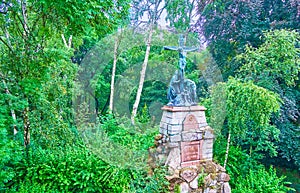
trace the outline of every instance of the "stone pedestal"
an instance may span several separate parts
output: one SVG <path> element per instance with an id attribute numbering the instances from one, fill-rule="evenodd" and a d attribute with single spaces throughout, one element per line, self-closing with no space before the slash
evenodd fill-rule
<path id="1" fill-rule="evenodd" d="M 203 106 L 175 107 L 165 106 L 161 109 L 163 110 L 163 114 L 160 125 L 160 134 L 162 135 L 161 144 L 159 144 L 165 148 L 162 149 L 168 149 L 168 151 L 163 151 L 160 153 L 165 155 L 158 156 L 167 158 L 165 164 L 174 169 L 178 169 L 184 167 L 195 165 L 201 161 L 205 161 L 212 160 L 213 152 L 213 140 L 214 138 L 213 131 L 207 124 L 205 116 L 205 110 L 206 110 Z"/>
<path id="2" fill-rule="evenodd" d="M 163 113 L 160 125 L 160 134 L 155 139 L 155 146 L 150 151 L 150 160 L 154 160 L 160 164 L 168 167 L 170 175 L 166 176 L 170 183 L 170 192 L 174 192 L 175 189 L 179 189 L 181 193 L 198 192 L 210 192 L 217 191 L 224 193 L 230 193 L 230 190 L 224 192 L 225 187 L 230 189 L 228 182 L 230 177 L 225 173 L 225 169 L 212 161 L 213 155 L 213 142 L 214 138 L 213 129 L 207 125 L 205 114 L 205 107 L 201 106 L 178 107 L 168 106 L 162 107 Z"/>

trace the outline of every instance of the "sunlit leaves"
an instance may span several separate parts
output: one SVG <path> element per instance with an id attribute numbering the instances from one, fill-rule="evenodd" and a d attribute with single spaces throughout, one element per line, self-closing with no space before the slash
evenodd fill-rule
<path id="1" fill-rule="evenodd" d="M 259 76 L 262 74 L 267 77 L 271 76 L 276 81 L 283 82 L 289 86 L 295 85 L 295 81 L 298 80 L 298 75 L 300 71 L 300 49 L 296 47 L 300 39 L 298 32 L 294 31 L 276 30 L 265 33 L 264 39 L 264 43 L 258 48 L 254 48 L 250 46 L 247 46 L 245 52 L 236 57 L 242 61 L 246 64 L 240 69 L 244 76 L 247 75 L 254 79 L 261 79 Z"/>
<path id="2" fill-rule="evenodd" d="M 249 81 L 245 82 L 230 78 L 227 83 L 219 83 L 215 89 L 213 95 L 214 103 L 218 102 L 220 114 L 226 113 L 227 120 L 227 124 L 229 131 L 232 135 L 233 141 L 237 144 L 242 145 L 249 148 L 250 154 L 253 146 L 255 152 L 262 151 L 267 152 L 273 156 L 277 154 L 276 147 L 274 141 L 278 140 L 279 130 L 270 124 L 270 120 L 273 113 L 277 113 L 280 108 L 280 104 L 281 100 L 277 94 L 273 92 L 258 86 Z M 211 120 L 219 120 L 216 118 L 211 116 Z M 223 103 L 217 100 L 221 100 L 225 100 Z M 224 109 L 225 106 L 226 112 Z"/>

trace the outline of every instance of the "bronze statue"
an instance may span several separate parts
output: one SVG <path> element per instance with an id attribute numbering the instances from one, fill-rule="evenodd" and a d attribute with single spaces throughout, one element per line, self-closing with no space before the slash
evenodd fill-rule
<path id="1" fill-rule="evenodd" d="M 192 52 L 198 50 L 198 48 L 189 48 L 185 46 L 184 47 L 185 41 L 184 35 L 180 35 L 178 43 L 179 43 L 179 47 L 171 46 L 164 46 L 164 50 L 178 51 L 179 55 L 179 74 L 177 70 L 174 76 L 172 77 L 168 93 L 168 97 L 169 101 L 168 106 L 188 106 L 195 105 L 197 104 L 196 87 L 195 83 L 193 81 L 184 78 L 184 72 L 186 65 L 186 58 L 187 52 Z"/>

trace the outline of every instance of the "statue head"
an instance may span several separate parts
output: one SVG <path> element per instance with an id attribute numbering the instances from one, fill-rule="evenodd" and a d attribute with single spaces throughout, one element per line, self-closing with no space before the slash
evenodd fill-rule
<path id="1" fill-rule="evenodd" d="M 182 34 L 180 34 L 178 42 L 179 43 L 179 47 L 183 47 L 185 44 L 185 36 Z"/>

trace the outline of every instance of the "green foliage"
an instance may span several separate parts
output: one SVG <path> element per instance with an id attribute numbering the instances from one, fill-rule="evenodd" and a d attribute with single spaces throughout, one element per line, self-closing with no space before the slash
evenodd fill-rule
<path id="1" fill-rule="evenodd" d="M 104 162 L 97 156 L 84 147 L 79 145 L 74 145 L 63 148 L 51 149 L 46 150 L 40 149 L 30 149 L 26 161 L 20 162 L 17 167 L 18 177 L 16 181 L 15 188 L 21 192 L 25 190 L 24 186 L 28 188 L 27 192 L 31 191 L 28 182 L 32 182 L 31 186 L 38 183 L 39 185 L 36 189 L 40 188 L 43 189 L 47 187 L 47 192 L 52 192 L 56 191 L 63 192 L 101 192 L 103 191 L 120 192 L 128 186 L 129 182 L 129 178 L 123 178 L 128 175 L 127 170 L 121 170 Z"/>
<path id="2" fill-rule="evenodd" d="M 264 33 L 264 43 L 258 48 L 254 48 L 251 46 L 246 46 L 245 52 L 237 56 L 237 60 L 242 60 L 244 64 L 241 69 L 242 76 L 251 78 L 258 82 L 265 77 L 272 77 L 273 81 L 284 82 L 286 85 L 291 86 L 295 85 L 295 81 L 298 80 L 298 75 L 300 71 L 300 60 L 299 56 L 300 52 L 300 49 L 296 47 L 297 44 L 300 40 L 300 35 L 296 31 L 278 30 L 267 32 Z"/>
<path id="3" fill-rule="evenodd" d="M 192 14 L 193 10 L 195 7 L 196 2 L 194 1 L 174 0 L 169 0 L 165 1 L 167 13 L 168 13 L 166 19 L 166 20 L 170 22 L 170 26 L 173 27 L 180 32 L 186 32 L 190 27 L 190 23 L 192 18 Z"/>
<path id="4" fill-rule="evenodd" d="M 251 46 L 247 46 L 245 53 L 238 55 L 237 60 L 245 64 L 240 69 L 240 75 L 246 79 L 250 79 L 254 81 L 255 84 L 277 93 L 281 98 L 283 103 L 281 106 L 281 113 L 280 117 L 274 117 L 273 115 L 272 121 L 281 132 L 278 144 L 280 154 L 279 155 L 292 163 L 289 167 L 294 167 L 293 164 L 299 167 L 300 165 L 300 156 L 299 151 L 294 151 L 300 147 L 299 140 L 300 133 L 299 132 L 299 92 L 299 83 L 298 78 L 300 66 L 300 62 L 299 55 L 300 51 L 297 46 L 299 43 L 299 33 L 294 31 L 284 30 L 275 30 L 273 31 L 265 32 L 263 38 L 264 42 L 259 48 L 254 48 Z"/>
<path id="5" fill-rule="evenodd" d="M 147 170 L 149 166 L 147 165 L 148 155 L 148 151 L 149 147 L 153 145 L 153 138 L 157 133 L 157 129 L 148 128 L 147 124 L 139 124 L 137 121 L 136 127 L 133 127 L 128 119 L 123 118 L 115 119 L 112 114 L 108 114 L 107 116 L 103 116 L 101 121 L 102 123 L 99 127 L 87 129 L 83 134 L 83 138 L 85 142 L 91 151 L 100 157 L 101 159 L 110 164 L 116 166 L 120 168 L 129 168 L 133 170 Z M 119 120 L 121 124 L 118 122 Z"/>
<path id="6" fill-rule="evenodd" d="M 242 82 L 234 79 L 230 79 L 226 84 L 227 103 L 227 107 L 228 123 L 230 128 L 234 132 L 241 134 L 247 127 L 252 126 L 253 130 L 260 129 L 264 129 L 269 123 L 271 117 L 271 113 L 277 112 L 280 106 L 279 103 L 281 101 L 278 95 L 261 87 L 256 86 L 251 82 Z"/>
<path id="7" fill-rule="evenodd" d="M 226 127 L 232 135 L 232 138 L 234 142 L 245 147 L 249 148 L 250 154 L 253 152 L 259 152 L 264 151 L 273 156 L 277 154 L 276 148 L 274 141 L 278 140 L 279 132 L 277 128 L 270 124 L 271 114 L 278 112 L 280 105 L 280 99 L 277 94 L 255 85 L 251 82 L 242 82 L 236 79 L 230 78 L 227 83 L 220 83 L 217 87 L 213 89 L 214 93 L 212 95 L 213 102 L 216 112 L 222 112 L 221 115 L 226 113 L 227 123 Z M 220 114 L 212 114 L 210 118 L 211 121 L 217 121 Z M 226 111 L 224 111 L 224 107 L 226 107 Z M 220 134 L 220 131 L 216 132 Z"/>
<path id="8" fill-rule="evenodd" d="M 294 168 L 298 167 L 298 171 L 300 168 L 300 152 L 298 151 L 300 147 L 300 139 L 299 141 L 300 135 L 300 131 L 299 124 L 297 127 L 297 125 L 287 121 L 286 123 L 277 124 L 280 125 L 278 127 L 281 131 L 280 140 L 278 144 L 279 148 L 279 152 L 280 156 L 289 161 L 283 163 L 283 166 Z"/>
<path id="9" fill-rule="evenodd" d="M 277 174 L 280 176 L 286 176 L 286 177 L 285 181 L 293 183 L 289 186 L 291 187 L 295 189 L 295 190 L 299 192 L 300 190 L 300 178 L 298 170 L 292 170 L 292 169 L 276 167 Z M 293 191 L 289 191 L 289 193 L 291 192 Z"/>
<path id="10" fill-rule="evenodd" d="M 146 103 L 142 109 L 141 113 L 137 115 L 137 118 L 139 122 L 144 123 L 148 123 L 150 120 L 150 118 L 148 110 Z"/>
<path id="11" fill-rule="evenodd" d="M 204 173 L 202 169 L 201 173 L 198 174 L 198 187 L 203 187 L 203 185 L 205 184 L 205 180 L 204 182 L 206 176 L 208 175 Z"/>
<path id="12" fill-rule="evenodd" d="M 234 76 L 235 71 L 242 65 L 235 62 L 233 57 L 243 52 L 246 45 L 249 44 L 254 47 L 258 47 L 263 41 L 259 38 L 263 33 L 263 31 L 277 29 L 299 29 L 298 14 L 297 6 L 295 6 L 295 1 L 291 0 L 282 1 L 278 0 L 245 1 L 233 0 L 219 0 L 215 1 L 211 1 L 204 9 L 203 12 L 199 13 L 200 16 L 194 30 L 202 29 L 200 32 L 204 34 L 209 43 L 210 51 L 215 59 L 221 70 L 224 78 L 226 79 L 230 76 Z"/>
<path id="13" fill-rule="evenodd" d="M 251 157 L 247 152 L 247 151 L 242 149 L 241 147 L 233 145 L 231 145 L 229 149 L 228 160 L 226 167 L 226 171 L 230 176 L 230 183 L 232 188 L 235 189 L 235 188 L 239 182 L 238 178 L 240 177 L 238 176 L 245 176 L 248 174 L 249 170 L 253 170 L 256 171 L 260 168 L 263 167 L 256 159 L 255 161 L 255 157 Z M 224 138 L 218 137 L 214 144 L 214 160 L 215 160 L 222 165 L 224 163 L 226 150 L 226 144 L 227 140 Z"/>
<path id="14" fill-rule="evenodd" d="M 77 69 L 77 65 L 72 63 L 73 52 L 82 44 L 82 39 L 88 35 L 92 39 L 96 39 L 105 35 L 113 31 L 121 20 L 127 17 L 129 4 L 127 0 L 114 2 L 110 1 L 92 1 L 88 2 L 80 1 L 71 1 L 67 3 L 64 1 L 14 1 L 10 3 L 1 3 L 6 11 L 0 14 L 1 27 L 0 36 L 0 52 L 2 56 L 0 60 L 1 79 L 6 82 L 7 88 L 11 95 L 11 108 L 16 111 L 17 122 L 20 133 L 23 133 L 23 127 L 27 128 L 30 127 L 31 143 L 35 143 L 44 147 L 48 147 L 60 145 L 65 145 L 74 141 L 74 137 L 69 128 L 73 123 L 72 101 L 73 83 L 76 76 Z"/>
<path id="15" fill-rule="evenodd" d="M 0 144 L 0 158 L 1 156 L 0 163 L 0 191 L 2 191 L 6 190 L 5 185 L 7 183 L 12 180 L 15 176 L 16 175 L 16 171 L 14 169 L 14 165 L 20 161 L 22 157 L 21 152 L 22 147 L 20 147 L 19 141 L 13 139 L 11 134 L 13 129 L 11 125 L 13 122 L 11 117 L 9 117 L 9 109 L 8 105 L 5 104 L 5 99 L 7 99 L 6 95 L 2 93 L 2 88 L 0 91 L 0 139 L 1 137 Z"/>
<path id="16" fill-rule="evenodd" d="M 148 127 L 147 123 L 142 123 L 136 122 L 135 127 L 130 126 L 130 120 L 123 118 L 115 119 L 111 113 L 106 116 L 101 117 L 101 124 L 98 128 L 94 128 L 90 130 L 86 130 L 84 133 L 84 138 L 85 142 L 91 151 L 107 163 L 116 167 L 116 169 L 121 171 L 126 170 L 128 173 L 118 180 L 129 182 L 128 187 L 123 186 L 123 191 L 136 192 L 166 192 L 168 183 L 165 177 L 167 171 L 163 168 L 157 168 L 152 176 L 147 173 L 150 169 L 147 164 L 148 154 L 148 150 L 150 146 L 153 146 L 153 141 L 154 137 L 157 133 L 157 129 L 149 128 Z M 118 121 L 122 123 L 120 125 Z"/>
<path id="17" fill-rule="evenodd" d="M 290 183 L 288 183 L 284 182 L 285 177 L 279 177 L 276 175 L 276 171 L 274 168 L 270 167 L 268 171 L 263 168 L 260 169 L 256 171 L 250 170 L 246 177 L 242 176 L 238 177 L 238 182 L 239 182 L 236 187 L 232 192 L 235 193 L 250 193 L 248 192 L 257 193 L 285 193 L 289 190 L 293 190 L 292 189 L 285 186 Z"/>
<path id="18" fill-rule="evenodd" d="M 165 177 L 167 174 L 167 169 L 165 168 L 160 168 L 160 167 L 155 169 L 153 174 L 151 175 L 147 174 L 146 171 L 135 172 L 134 179 L 131 185 L 132 185 L 130 192 L 141 193 L 147 192 L 152 193 L 165 193 L 169 192 L 169 183 Z"/>
<path id="19" fill-rule="evenodd" d="M 1 139 L 0 144 L 0 158 L 1 156 L 0 165 L 0 170 L 1 168 L 0 175 L 0 191 L 2 191 L 6 189 L 5 184 L 9 183 L 17 174 L 14 167 L 16 163 L 18 163 L 21 159 L 22 158 L 21 153 L 21 149 L 18 143 L 17 142 L 12 140 L 7 137 L 7 133 L 5 129 L 0 127 L 0 135 Z"/>

